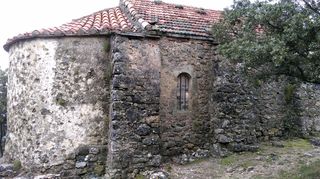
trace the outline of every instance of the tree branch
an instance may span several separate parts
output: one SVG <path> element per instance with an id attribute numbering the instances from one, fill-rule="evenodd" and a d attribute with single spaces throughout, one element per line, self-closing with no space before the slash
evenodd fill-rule
<path id="1" fill-rule="evenodd" d="M 306 0 L 302 0 L 305 4 L 308 8 L 309 6 L 309 10 L 310 9 L 316 13 L 316 14 L 320 15 L 319 9 L 314 7 Z"/>

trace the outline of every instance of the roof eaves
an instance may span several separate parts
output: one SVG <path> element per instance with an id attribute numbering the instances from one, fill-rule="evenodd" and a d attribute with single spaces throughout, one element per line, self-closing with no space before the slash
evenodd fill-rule
<path id="1" fill-rule="evenodd" d="M 99 36 L 103 35 L 106 36 L 110 35 L 116 32 L 110 31 L 105 31 L 107 30 L 101 31 L 91 31 L 85 32 L 82 30 L 81 32 L 73 33 L 62 33 L 56 32 L 49 34 L 38 33 L 34 31 L 32 34 L 27 36 L 23 34 L 21 34 L 17 36 L 12 39 L 9 39 L 3 47 L 7 52 L 8 52 L 11 46 L 12 45 L 17 42 L 22 41 L 38 38 L 51 38 L 70 37 L 74 37 L 93 36 Z"/>

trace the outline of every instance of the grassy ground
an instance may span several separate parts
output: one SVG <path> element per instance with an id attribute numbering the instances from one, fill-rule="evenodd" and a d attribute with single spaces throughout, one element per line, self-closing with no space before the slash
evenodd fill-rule
<path id="1" fill-rule="evenodd" d="M 281 179 L 319 179 L 320 177 L 320 160 L 318 160 L 316 161 L 311 163 L 311 164 L 299 166 L 301 167 L 296 170 L 292 171 L 281 171 L 278 178 Z"/>
<path id="2" fill-rule="evenodd" d="M 232 178 L 240 179 L 244 178 L 261 179 L 316 179 L 320 179 L 320 148 L 312 146 L 308 140 L 302 139 L 295 139 L 293 140 L 281 141 L 282 147 L 276 147 L 268 143 L 261 144 L 259 152 L 249 152 L 237 153 L 221 159 L 213 158 L 200 161 L 185 165 L 171 165 L 169 173 L 170 173 L 173 179 L 199 179 Z"/>

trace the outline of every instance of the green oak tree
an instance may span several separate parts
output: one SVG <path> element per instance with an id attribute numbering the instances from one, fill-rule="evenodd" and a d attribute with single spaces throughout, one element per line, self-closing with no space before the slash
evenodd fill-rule
<path id="1" fill-rule="evenodd" d="M 319 0 L 270 0 L 250 2 L 249 0 L 235 0 L 230 9 L 224 10 L 221 20 L 213 25 L 213 36 L 219 44 L 218 50 L 221 55 L 229 59 L 243 62 L 248 69 L 258 69 L 262 74 L 279 75 L 284 75 L 294 77 L 307 82 L 320 83 L 320 4 Z"/>

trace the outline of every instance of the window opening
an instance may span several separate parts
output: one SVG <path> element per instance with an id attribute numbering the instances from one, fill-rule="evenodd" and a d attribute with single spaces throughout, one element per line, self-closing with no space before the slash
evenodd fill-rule
<path id="1" fill-rule="evenodd" d="M 181 73 L 178 77 L 177 93 L 178 107 L 179 110 L 187 110 L 188 108 L 189 93 L 189 89 L 190 75 L 186 73 Z"/>

